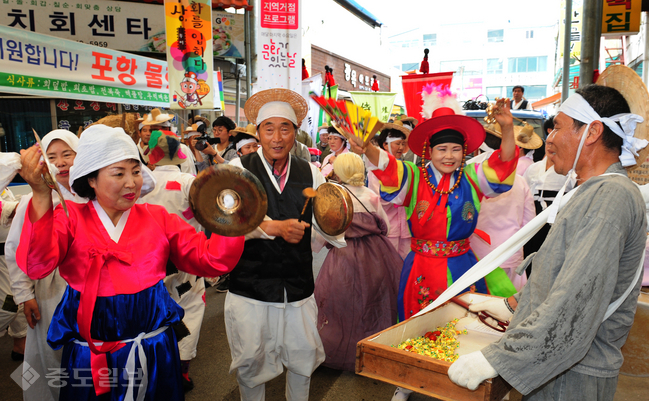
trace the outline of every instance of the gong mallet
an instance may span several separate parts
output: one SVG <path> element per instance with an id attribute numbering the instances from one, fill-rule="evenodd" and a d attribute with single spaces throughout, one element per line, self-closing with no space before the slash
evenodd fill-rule
<path id="1" fill-rule="evenodd" d="M 306 198 L 303 209 L 297 222 L 301 222 L 303 218 L 306 211 L 308 205 L 311 200 L 312 199 L 316 197 L 317 193 L 313 188 L 305 188 L 302 192 L 303 196 L 307 197 Z"/>

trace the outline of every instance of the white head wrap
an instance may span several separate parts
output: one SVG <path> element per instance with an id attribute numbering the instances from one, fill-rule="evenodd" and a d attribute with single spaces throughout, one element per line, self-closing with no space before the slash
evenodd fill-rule
<path id="1" fill-rule="evenodd" d="M 567 99 L 561 106 L 559 110 L 568 116 L 587 125 L 585 132 L 587 132 L 592 122 L 596 121 L 600 121 L 607 126 L 617 135 L 623 139 L 622 151 L 619 159 L 624 167 L 632 166 L 636 164 L 635 156 L 638 156 L 638 152 L 647 146 L 649 142 L 643 139 L 635 138 L 634 133 L 637 124 L 644 122 L 643 117 L 630 113 L 623 113 L 608 117 L 601 117 L 597 114 L 586 100 L 580 94 L 574 94 Z M 573 171 L 576 166 L 586 135 L 582 135 L 577 156 L 573 165 Z"/>
<path id="2" fill-rule="evenodd" d="M 70 186 L 72 187 L 74 181 L 84 176 L 102 168 L 121 161 L 132 159 L 140 161 L 140 155 L 136 145 L 130 137 L 126 134 L 122 128 L 114 128 L 103 125 L 93 125 L 86 130 L 79 141 L 77 153 L 74 164 L 70 169 Z M 155 186 L 155 180 L 151 172 L 146 165 L 142 165 L 143 184 L 140 197 L 145 195 L 153 190 Z"/>
<path id="3" fill-rule="evenodd" d="M 189 138 L 189 137 L 201 135 L 201 133 L 197 131 L 187 131 L 184 133 L 185 137 Z"/>
<path id="4" fill-rule="evenodd" d="M 144 125 L 141 121 L 138 126 L 138 130 L 141 130 L 144 126 Z"/>
<path id="5" fill-rule="evenodd" d="M 579 94 L 573 94 L 560 106 L 559 111 L 575 120 L 585 123 L 586 127 L 581 136 L 580 141 L 572 168 L 568 173 L 565 184 L 558 192 L 553 205 L 558 205 L 550 210 L 552 210 L 548 218 L 548 223 L 554 223 L 562 197 L 568 184 L 576 175 L 575 170 L 591 124 L 595 121 L 599 121 L 606 125 L 617 135 L 623 139 L 622 151 L 619 159 L 624 167 L 630 166 L 636 164 L 635 155 L 649 143 L 647 140 L 635 138 L 634 134 L 637 123 L 641 123 L 645 120 L 641 116 L 630 113 L 623 113 L 608 117 L 601 117 L 597 114 L 589 103 Z M 620 122 L 621 127 L 615 122 Z"/>
<path id="6" fill-rule="evenodd" d="M 297 118 L 294 109 L 288 103 L 280 101 L 273 101 L 267 103 L 260 108 L 258 113 L 257 118 L 256 124 L 259 125 L 264 121 L 269 118 L 276 117 L 281 117 L 287 119 L 297 126 Z"/>
<path id="7" fill-rule="evenodd" d="M 324 129 L 320 129 L 319 132 L 320 135 L 326 134 L 328 133 L 328 129 L 326 128 L 322 128 Z"/>
<path id="8" fill-rule="evenodd" d="M 72 150 L 76 152 L 78 147 L 79 142 L 79 138 L 73 133 L 67 130 L 57 129 L 52 131 L 47 134 L 42 138 L 41 143 L 43 147 L 43 153 L 46 153 L 51 143 L 55 140 L 61 140 L 67 144 Z"/>
<path id="9" fill-rule="evenodd" d="M 257 141 L 256 139 L 251 137 L 252 138 L 240 140 L 236 144 L 236 150 L 239 151 L 244 146 L 250 143 L 256 143 Z"/>

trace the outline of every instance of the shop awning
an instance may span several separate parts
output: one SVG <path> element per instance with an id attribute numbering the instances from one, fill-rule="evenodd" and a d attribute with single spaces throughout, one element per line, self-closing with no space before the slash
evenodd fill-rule
<path id="1" fill-rule="evenodd" d="M 228 8 L 232 7 L 236 9 L 244 9 L 249 11 L 253 9 L 253 4 L 249 4 L 249 0 L 212 0 L 212 7 L 215 8 L 219 7 L 222 8 Z M 126 1 L 144 3 L 151 3 L 164 4 L 164 0 L 124 0 Z"/>
<path id="2" fill-rule="evenodd" d="M 561 92 L 558 93 L 551 96 L 540 100 L 536 102 L 532 103 L 532 107 L 535 109 L 542 107 L 546 105 L 555 103 L 560 101 L 561 99 Z"/>

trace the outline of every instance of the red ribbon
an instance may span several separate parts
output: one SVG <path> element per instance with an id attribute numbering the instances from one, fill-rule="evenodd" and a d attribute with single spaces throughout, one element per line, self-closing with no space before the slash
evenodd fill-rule
<path id="1" fill-rule="evenodd" d="M 118 350 L 126 345 L 120 341 L 103 342 L 101 346 L 97 347 L 91 337 L 90 331 L 93 313 L 96 302 L 99 286 L 100 273 L 102 269 L 111 258 L 130 265 L 132 262 L 133 257 L 131 253 L 118 250 L 105 248 L 101 249 L 92 247 L 89 251 L 89 255 L 91 259 L 90 267 L 87 272 L 86 278 L 83 290 L 80 297 L 80 302 L 77 316 L 77 320 L 81 337 L 87 341 L 91 352 L 91 369 L 94 387 L 97 396 L 110 392 L 109 382 L 107 380 L 102 382 L 98 381 L 100 377 L 99 373 L 102 368 L 107 373 L 107 360 L 106 353 Z"/>

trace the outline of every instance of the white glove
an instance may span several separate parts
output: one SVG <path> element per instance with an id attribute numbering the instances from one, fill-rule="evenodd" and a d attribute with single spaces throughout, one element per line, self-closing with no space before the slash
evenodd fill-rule
<path id="1" fill-rule="evenodd" d="M 509 308 L 506 303 L 506 298 L 495 298 L 490 300 L 469 305 L 469 311 L 476 313 L 482 311 L 486 312 L 493 317 L 503 322 L 509 322 L 513 316 L 513 312 Z"/>
<path id="2" fill-rule="evenodd" d="M 484 380 L 498 376 L 498 374 L 479 350 L 475 352 L 461 356 L 452 364 L 448 371 L 448 375 L 451 381 L 460 386 L 465 387 L 472 391 L 477 389 Z"/>

